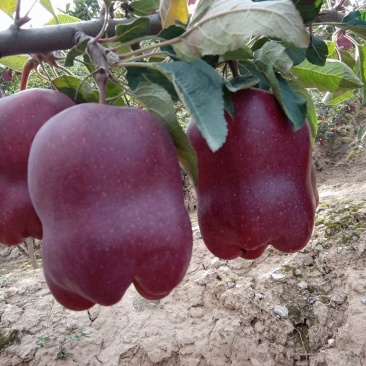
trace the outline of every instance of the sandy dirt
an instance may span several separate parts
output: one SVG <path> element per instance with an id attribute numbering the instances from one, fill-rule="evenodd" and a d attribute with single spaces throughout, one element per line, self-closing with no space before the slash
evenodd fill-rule
<path id="1" fill-rule="evenodd" d="M 330 158 L 318 147 L 314 155 L 319 173 L 318 183 L 320 199 L 313 236 L 307 247 L 299 253 L 288 255 L 269 248 L 262 257 L 254 261 L 237 260 L 229 261 L 219 260 L 209 253 L 202 241 L 195 212 L 191 214 L 195 242 L 192 262 L 183 283 L 159 303 L 146 301 L 131 287 L 120 303 L 112 307 L 95 306 L 88 311 L 74 312 L 66 310 L 56 303 L 47 288 L 41 269 L 33 270 L 28 263 L 28 257 L 19 248 L 0 247 L 0 365 L 9 366 L 13 365 L 48 366 L 54 365 L 117 366 L 151 365 L 168 366 L 222 366 L 226 365 L 249 366 L 366 366 L 366 154 L 359 148 L 347 161 L 345 155 L 336 160 Z M 187 205 L 195 207 L 190 201 Z"/>

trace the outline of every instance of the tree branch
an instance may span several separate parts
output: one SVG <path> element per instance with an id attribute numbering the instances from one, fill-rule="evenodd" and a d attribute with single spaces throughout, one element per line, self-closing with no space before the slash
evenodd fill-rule
<path id="1" fill-rule="evenodd" d="M 316 23 L 326 23 L 333 22 L 338 23 L 342 22 L 343 17 L 344 19 L 345 14 L 342 13 L 335 10 L 325 10 L 320 13 L 319 14 L 314 21 Z"/>
<path id="2" fill-rule="evenodd" d="M 103 26 L 103 19 L 96 20 L 86 21 L 78 23 L 73 23 L 49 26 L 45 26 L 41 28 L 23 29 L 17 27 L 13 25 L 6 30 L 0 32 L 0 57 L 23 54 L 40 53 L 48 53 L 54 51 L 71 49 L 76 43 L 75 36 L 78 30 L 89 36 L 96 37 Z M 154 14 L 149 16 L 150 20 L 150 29 L 149 34 L 154 35 L 158 34 L 161 29 L 160 14 Z M 118 20 L 114 19 L 110 19 L 107 31 L 108 36 L 115 36 L 115 25 L 124 24 L 128 24 L 135 19 L 128 18 Z"/>

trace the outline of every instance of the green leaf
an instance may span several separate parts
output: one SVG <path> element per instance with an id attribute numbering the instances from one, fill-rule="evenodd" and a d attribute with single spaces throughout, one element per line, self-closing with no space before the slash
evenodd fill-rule
<path id="1" fill-rule="evenodd" d="M 185 29 L 179 26 L 175 25 L 172 25 L 168 27 L 163 29 L 158 35 L 160 37 L 164 39 L 168 40 L 181 36 L 185 31 Z"/>
<path id="2" fill-rule="evenodd" d="M 339 60 L 339 55 L 341 56 L 340 61 L 342 61 L 343 62 L 353 70 L 355 69 L 356 62 L 351 53 L 347 51 L 342 50 L 338 50 L 338 53 L 335 46 L 333 42 L 327 42 L 328 52 L 328 58 L 331 59 Z"/>
<path id="3" fill-rule="evenodd" d="M 117 49 L 115 49 L 114 53 L 118 55 L 122 55 L 124 54 L 132 51 L 131 47 L 128 45 L 121 45 L 121 43 L 119 42 L 107 42 L 109 43 L 105 46 L 111 49 L 117 47 Z M 150 56 L 149 61 L 151 62 L 152 58 Z"/>
<path id="4" fill-rule="evenodd" d="M 140 37 L 144 36 L 148 34 L 150 29 L 150 22 L 148 18 L 140 17 L 142 18 L 138 18 L 132 22 L 127 24 L 121 24 L 116 26 L 116 36 L 118 37 L 118 41 L 122 43 L 128 42 Z"/>
<path id="5" fill-rule="evenodd" d="M 323 2 L 323 0 L 292 0 L 303 19 L 304 23 L 308 23 L 313 21 L 319 13 L 321 9 Z"/>
<path id="6" fill-rule="evenodd" d="M 254 52 L 255 63 L 258 68 L 265 76 L 271 87 L 273 93 L 286 115 L 293 123 L 296 130 L 300 129 L 304 124 L 307 112 L 306 109 L 306 102 L 302 97 L 295 93 L 288 83 L 280 74 L 276 74 L 272 63 L 276 61 L 268 59 L 267 54 L 262 48 Z"/>
<path id="7" fill-rule="evenodd" d="M 357 73 L 361 79 L 364 84 L 362 88 L 361 89 L 361 98 L 362 96 L 364 103 L 366 99 L 366 45 L 359 45 L 358 48 L 359 57 L 357 61 Z M 1 63 L 1 58 L 0 61 Z"/>
<path id="8" fill-rule="evenodd" d="M 228 89 L 226 85 L 224 87 L 224 108 L 227 113 L 232 120 L 234 119 L 234 115 L 235 111 L 234 105 L 229 88 Z"/>
<path id="9" fill-rule="evenodd" d="M 327 105 L 335 105 L 345 101 L 353 97 L 354 95 L 354 90 L 341 90 L 341 91 L 333 93 L 327 92 L 323 98 L 322 97 L 322 102 Z"/>
<path id="10" fill-rule="evenodd" d="M 68 67 L 69 67 L 74 65 L 74 61 L 77 56 L 82 55 L 85 53 L 89 40 L 87 39 L 84 40 L 75 46 L 67 53 L 65 61 L 65 66 Z"/>
<path id="11" fill-rule="evenodd" d="M 294 44 L 300 47 L 307 47 L 309 42 L 309 36 L 305 29 L 301 17 L 292 2 L 285 0 L 278 0 L 259 2 L 254 2 L 251 0 L 208 0 L 203 17 L 200 13 L 197 19 L 195 16 L 188 26 L 186 32 L 180 37 L 180 41 L 174 44 L 173 47 L 179 58 L 186 60 L 193 60 L 206 55 L 222 55 L 227 52 L 236 50 L 248 41 L 251 36 L 268 36 L 280 39 Z"/>
<path id="12" fill-rule="evenodd" d="M 0 10 L 1 10 L 11 18 L 13 18 L 13 15 L 16 9 L 16 6 L 17 0 L 1 0 L 0 5 Z"/>
<path id="13" fill-rule="evenodd" d="M 351 53 L 347 51 L 341 50 L 339 50 L 339 52 L 341 56 L 341 61 L 343 62 L 349 67 L 353 70 L 355 69 L 356 63 L 356 62 Z"/>
<path id="14" fill-rule="evenodd" d="M 216 0 L 210 0 L 202 1 L 196 0 L 198 3 L 194 12 L 191 18 L 189 23 L 189 27 L 192 27 L 202 19 L 213 5 L 215 1 Z"/>
<path id="15" fill-rule="evenodd" d="M 269 90 L 270 88 L 266 78 L 265 77 L 262 72 L 260 72 L 256 66 L 250 61 L 242 61 L 238 63 L 239 73 L 240 71 L 241 76 L 248 78 L 255 77 L 259 80 L 259 85 L 257 86 L 261 89 L 265 90 Z"/>
<path id="16" fill-rule="evenodd" d="M 16 56 L 8 56 L 1 58 L 0 59 L 0 64 L 6 67 L 10 68 L 15 71 L 19 71 L 21 72 L 23 71 L 23 67 L 26 61 L 28 60 L 29 56 L 23 55 L 20 55 Z"/>
<path id="17" fill-rule="evenodd" d="M 110 80 L 108 80 L 106 87 L 106 95 L 107 103 L 111 105 L 118 106 L 125 106 L 125 101 L 123 97 L 122 96 L 124 91 L 121 87 Z"/>
<path id="18" fill-rule="evenodd" d="M 260 37 L 259 39 L 255 41 L 253 45 L 250 47 L 253 52 L 257 50 L 263 46 L 266 42 L 271 41 L 271 38 L 269 37 Z"/>
<path id="19" fill-rule="evenodd" d="M 306 55 L 307 49 L 305 48 L 300 48 L 293 46 L 289 46 L 291 47 L 287 47 L 285 51 L 286 51 L 287 54 L 291 59 L 293 63 L 293 65 L 297 65 L 304 61 L 306 59 Z"/>
<path id="20" fill-rule="evenodd" d="M 258 78 L 252 75 L 248 75 L 250 76 L 241 76 L 235 77 L 231 79 L 226 82 L 226 87 L 232 92 L 236 92 L 240 90 L 249 88 L 258 85 L 260 81 Z"/>
<path id="21" fill-rule="evenodd" d="M 93 73 L 95 70 L 95 66 L 92 62 L 88 54 L 83 54 L 83 59 L 85 67 L 88 69 L 89 73 Z"/>
<path id="22" fill-rule="evenodd" d="M 309 62 L 316 65 L 320 66 L 324 66 L 325 64 L 328 53 L 328 47 L 326 43 L 321 39 L 317 37 L 313 36 L 311 39 L 311 43 L 307 50 L 306 51 L 306 57 Z"/>
<path id="23" fill-rule="evenodd" d="M 249 59 L 253 57 L 253 53 L 252 51 L 249 47 L 243 46 L 236 50 L 227 52 L 218 59 L 220 63 L 225 61 L 232 60 L 245 60 Z"/>
<path id="24" fill-rule="evenodd" d="M 179 98 L 171 81 L 167 79 L 167 77 L 159 71 L 150 68 L 138 67 L 126 67 L 127 71 L 126 78 L 131 89 L 135 90 L 140 83 L 150 82 L 151 83 L 157 84 L 164 88 L 169 94 L 174 101 L 178 101 Z"/>
<path id="25" fill-rule="evenodd" d="M 279 43 L 274 41 L 270 41 L 265 43 L 259 50 L 255 51 L 255 55 L 260 55 L 268 60 L 273 67 L 280 72 L 287 75 L 291 74 L 291 69 L 293 64 L 291 59 L 285 51 L 285 47 Z"/>
<path id="26" fill-rule="evenodd" d="M 78 89 L 82 81 L 82 80 L 76 77 L 67 75 L 63 75 L 54 79 L 53 83 L 58 90 L 68 96 L 72 99 L 77 103 L 94 102 L 98 102 L 99 98 L 97 89 L 93 89 L 91 85 L 86 81 L 82 84 L 77 95 L 76 101 L 75 98 L 76 90 Z"/>
<path id="27" fill-rule="evenodd" d="M 163 72 L 170 73 L 175 87 L 178 94 L 185 105 L 190 112 L 207 143 L 213 152 L 217 151 L 225 142 L 227 134 L 227 124 L 224 115 L 224 102 L 223 91 L 224 81 L 211 66 L 200 59 L 193 62 L 173 62 L 156 65 Z"/>
<path id="28" fill-rule="evenodd" d="M 178 156 L 181 163 L 187 173 L 196 184 L 198 180 L 197 158 L 195 151 L 189 141 L 187 136 L 178 122 L 176 118 L 173 101 L 167 91 L 158 84 L 147 82 L 140 82 L 133 91 L 137 98 L 144 106 L 148 110 L 160 120 L 169 132 L 176 147 Z"/>
<path id="29" fill-rule="evenodd" d="M 334 27 L 338 27 L 343 29 L 352 31 L 352 32 L 357 34 L 363 38 L 366 39 L 366 13 L 363 9 L 358 11 L 350 12 L 348 15 L 343 18 L 341 23 L 337 22 L 335 22 L 321 23 L 324 25 L 330 25 Z"/>
<path id="30" fill-rule="evenodd" d="M 156 13 L 158 8 L 159 8 L 159 0 L 138 0 L 130 3 L 130 4 L 133 9 L 133 13 L 138 16 L 145 16 L 151 14 Z"/>
<path id="31" fill-rule="evenodd" d="M 40 4 L 52 15 L 55 20 L 56 25 L 58 23 L 58 19 L 54 11 L 52 4 L 50 0 L 39 0 Z"/>
<path id="32" fill-rule="evenodd" d="M 333 42 L 329 41 L 325 41 L 326 45 L 327 43 L 328 53 L 328 58 L 337 59 L 338 59 L 335 44 Z"/>
<path id="33" fill-rule="evenodd" d="M 56 16 L 56 20 L 55 18 L 51 18 L 45 25 L 49 25 L 62 24 L 77 23 L 82 21 L 78 18 L 67 14 L 59 14 Z"/>
<path id="34" fill-rule="evenodd" d="M 179 26 L 173 25 L 163 29 L 158 35 L 160 37 L 164 39 L 168 40 L 181 36 L 185 31 L 185 29 Z M 162 51 L 167 53 L 173 57 L 174 55 L 175 57 L 175 52 L 172 46 L 168 45 L 169 46 L 162 46 L 161 49 Z"/>
<path id="35" fill-rule="evenodd" d="M 342 23 L 345 24 L 351 25 L 355 27 L 359 27 L 364 28 L 366 29 L 366 11 L 362 10 L 360 10 L 358 11 L 350 12 L 349 14 L 342 19 Z"/>
<path id="36" fill-rule="evenodd" d="M 307 88 L 316 88 L 321 91 L 337 92 L 343 89 L 354 89 L 362 87 L 363 83 L 347 65 L 337 60 L 328 59 L 324 67 L 311 64 L 306 60 L 299 65 L 293 67 L 293 72 L 303 84 Z"/>
<path id="37" fill-rule="evenodd" d="M 284 110 L 288 118 L 294 123 L 295 131 L 301 128 L 303 125 L 307 116 L 307 103 L 305 99 L 294 91 L 286 80 L 280 74 L 276 74 L 277 79 L 279 84 L 279 95 L 277 90 L 273 90 L 276 98 L 280 103 Z"/>
<path id="38" fill-rule="evenodd" d="M 302 86 L 301 82 L 300 82 L 296 80 L 287 80 L 293 90 L 305 100 L 306 100 L 307 104 L 307 113 L 306 117 L 309 124 L 312 140 L 312 142 L 314 145 L 317 134 L 318 128 L 318 122 L 316 110 L 312 97 L 308 91 Z"/>

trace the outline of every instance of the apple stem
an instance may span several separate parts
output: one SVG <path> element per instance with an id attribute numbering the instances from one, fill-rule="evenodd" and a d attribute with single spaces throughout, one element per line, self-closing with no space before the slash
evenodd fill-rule
<path id="1" fill-rule="evenodd" d="M 95 44 L 103 37 L 106 32 L 107 28 L 108 28 L 108 24 L 110 12 L 110 8 L 106 0 L 104 0 L 103 3 L 103 10 L 101 14 L 104 18 L 103 25 L 100 31 L 96 37 L 94 38 L 92 42 Z"/>
<path id="2" fill-rule="evenodd" d="M 28 89 L 27 88 L 27 87 L 29 76 L 31 72 L 34 68 L 35 67 L 34 62 L 32 58 L 29 58 L 25 63 L 23 67 L 20 85 L 20 91 Z"/>
<path id="3" fill-rule="evenodd" d="M 235 60 L 230 60 L 229 59 L 228 64 L 231 70 L 233 77 L 235 77 L 239 76 L 238 66 L 238 62 Z"/>
<path id="4" fill-rule="evenodd" d="M 99 91 L 99 103 L 101 104 L 105 104 L 106 102 L 106 85 L 108 81 L 109 77 L 108 74 L 103 72 L 103 70 L 99 70 L 101 71 L 97 73 L 96 77 L 96 81 Z"/>

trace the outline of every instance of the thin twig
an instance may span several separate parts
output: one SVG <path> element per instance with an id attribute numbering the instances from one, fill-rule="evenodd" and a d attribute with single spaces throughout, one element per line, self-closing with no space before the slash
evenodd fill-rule
<path id="1" fill-rule="evenodd" d="M 34 239 L 32 238 L 27 238 L 25 241 L 25 242 L 27 246 L 29 256 L 31 264 L 32 264 L 33 269 L 38 269 L 39 267 L 35 256 L 34 245 Z"/>

